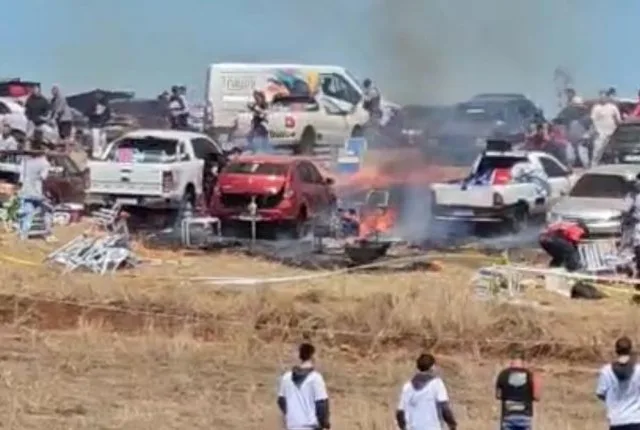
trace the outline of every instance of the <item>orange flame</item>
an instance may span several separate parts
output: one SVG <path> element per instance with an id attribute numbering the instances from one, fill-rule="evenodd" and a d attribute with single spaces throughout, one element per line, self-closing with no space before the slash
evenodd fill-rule
<path id="1" fill-rule="evenodd" d="M 359 237 L 364 238 L 377 233 L 389 233 L 394 226 L 397 220 L 397 212 L 391 208 L 378 208 L 370 212 L 363 212 L 361 217 L 359 229 Z"/>

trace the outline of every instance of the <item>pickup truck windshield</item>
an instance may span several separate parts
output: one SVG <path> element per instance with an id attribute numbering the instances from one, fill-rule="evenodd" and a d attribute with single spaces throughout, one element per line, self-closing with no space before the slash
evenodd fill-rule
<path id="1" fill-rule="evenodd" d="M 275 163 L 255 162 L 233 162 L 224 169 L 224 173 L 237 174 L 256 175 L 279 176 L 286 176 L 288 169 L 288 165 Z"/>
<path id="2" fill-rule="evenodd" d="M 177 151 L 178 141 L 170 139 L 163 139 L 152 137 L 143 137 L 141 138 L 125 138 L 115 143 L 112 147 L 106 158 L 108 161 L 125 162 L 153 163 L 170 161 L 175 159 Z"/>
<path id="3" fill-rule="evenodd" d="M 578 181 L 571 190 L 569 194 L 572 197 L 597 198 L 624 198 L 629 190 L 628 182 L 622 177 L 617 175 L 597 174 L 584 174 Z"/>

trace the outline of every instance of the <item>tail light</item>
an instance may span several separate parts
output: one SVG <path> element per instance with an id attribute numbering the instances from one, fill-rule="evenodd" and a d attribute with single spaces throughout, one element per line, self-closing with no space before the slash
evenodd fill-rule
<path id="1" fill-rule="evenodd" d="M 503 206 L 504 204 L 504 200 L 502 196 L 498 193 L 494 193 L 493 196 L 493 206 Z"/>
<path id="2" fill-rule="evenodd" d="M 495 185 L 504 185 L 510 183 L 512 179 L 511 169 L 500 168 L 494 170 L 492 184 Z"/>
<path id="3" fill-rule="evenodd" d="M 286 116 L 284 120 L 285 129 L 286 128 L 295 128 L 296 123 L 294 117 L 290 116 Z"/>
<path id="4" fill-rule="evenodd" d="M 173 172 L 169 171 L 167 172 L 163 172 L 162 177 L 162 189 L 163 193 L 167 193 L 171 192 L 174 188 L 175 184 L 174 181 Z"/>

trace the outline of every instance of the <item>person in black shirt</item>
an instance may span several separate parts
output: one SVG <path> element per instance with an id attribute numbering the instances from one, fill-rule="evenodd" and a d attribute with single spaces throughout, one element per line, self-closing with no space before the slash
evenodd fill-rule
<path id="1" fill-rule="evenodd" d="M 266 152 L 268 148 L 267 140 L 268 141 L 267 115 L 268 105 L 264 93 L 260 91 L 254 91 L 253 95 L 254 101 L 248 105 L 249 110 L 253 113 L 251 124 L 251 129 L 248 138 L 249 148 L 254 152 Z"/>
<path id="2" fill-rule="evenodd" d="M 496 382 L 496 399 L 501 402 L 501 407 L 500 430 L 531 430 L 534 410 L 533 403 L 539 400 L 539 381 L 537 375 L 524 364 L 524 351 L 519 348 L 513 353 L 511 364 L 499 373 Z"/>
<path id="3" fill-rule="evenodd" d="M 106 137 L 103 129 L 111 118 L 111 112 L 107 98 L 102 92 L 97 92 L 94 101 L 86 114 L 88 118 L 88 124 L 91 131 L 92 141 L 92 154 L 93 158 L 97 158 L 101 156 L 106 146 Z"/>
<path id="4" fill-rule="evenodd" d="M 32 131 L 44 125 L 48 121 L 50 114 L 50 102 L 42 95 L 40 85 L 34 86 L 32 94 L 27 99 L 25 105 L 25 114 L 29 122 L 31 130 Z"/>

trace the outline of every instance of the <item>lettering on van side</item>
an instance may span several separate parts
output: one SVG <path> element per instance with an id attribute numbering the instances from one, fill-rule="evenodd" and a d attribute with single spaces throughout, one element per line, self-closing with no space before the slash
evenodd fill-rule
<path id="1" fill-rule="evenodd" d="M 295 132 L 291 131 L 271 130 L 269 132 L 269 136 L 272 138 L 284 138 L 293 137 L 295 136 Z"/>
<path id="2" fill-rule="evenodd" d="M 231 92 L 247 92 L 248 90 L 252 90 L 255 86 L 255 79 L 251 77 L 236 77 L 222 76 L 222 87 Z"/>

